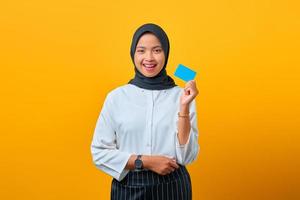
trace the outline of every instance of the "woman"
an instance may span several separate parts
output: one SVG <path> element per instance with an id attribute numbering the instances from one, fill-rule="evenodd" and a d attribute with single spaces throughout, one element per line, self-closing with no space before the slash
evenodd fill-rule
<path id="1" fill-rule="evenodd" d="M 169 40 L 163 29 L 156 24 L 144 24 L 136 30 L 132 40 L 130 54 L 135 67 L 135 77 L 126 84 L 111 91 L 107 95 L 97 122 L 91 147 L 92 156 L 96 167 L 113 177 L 111 195 L 111 200 L 162 199 L 160 200 L 177 199 L 188 200 L 192 198 L 192 192 L 190 176 L 185 166 L 195 160 L 199 151 L 195 98 L 198 93 L 195 81 L 188 81 L 184 89 L 176 85 L 171 77 L 167 75 L 166 68 L 169 52 Z"/>

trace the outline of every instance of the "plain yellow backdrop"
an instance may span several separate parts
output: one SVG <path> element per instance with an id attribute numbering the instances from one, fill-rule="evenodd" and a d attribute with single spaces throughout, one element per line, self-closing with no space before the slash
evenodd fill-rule
<path id="1" fill-rule="evenodd" d="M 109 199 L 111 178 L 100 171 L 93 165 L 90 152 L 90 145 L 96 121 L 106 94 L 114 88 L 127 83 L 133 77 L 134 71 L 129 52 L 132 35 L 137 27 L 144 23 L 151 22 L 161 25 L 170 37 L 171 48 L 167 71 L 175 80 L 177 84 L 183 87 L 185 83 L 173 76 L 176 66 L 181 63 L 197 71 L 196 80 L 200 93 L 197 99 L 200 152 L 197 161 L 188 166 L 193 181 L 193 197 L 197 200 L 300 200 L 300 174 L 299 137 L 300 129 L 300 80 L 299 75 L 300 18 L 298 1 L 259 0 L 163 1 L 99 1 L 69 0 L 61 1 L 13 0 L 0 2 L 0 64 L 1 68 L 0 89 L 1 96 L 0 175 L 0 200 L 64 200 Z"/>

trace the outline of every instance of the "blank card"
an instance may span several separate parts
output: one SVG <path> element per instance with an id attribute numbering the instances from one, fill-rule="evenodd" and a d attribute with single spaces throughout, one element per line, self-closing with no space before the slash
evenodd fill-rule
<path id="1" fill-rule="evenodd" d="M 194 79 L 196 75 L 196 72 L 181 64 L 179 64 L 174 74 L 177 77 L 185 81 L 186 82 L 187 82 Z"/>

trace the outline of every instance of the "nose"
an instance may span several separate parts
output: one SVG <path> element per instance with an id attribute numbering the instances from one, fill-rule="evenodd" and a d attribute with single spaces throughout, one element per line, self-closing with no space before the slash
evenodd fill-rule
<path id="1" fill-rule="evenodd" d="M 145 58 L 148 62 L 149 61 L 153 60 L 153 55 L 151 51 L 149 52 L 147 52 L 145 56 Z"/>

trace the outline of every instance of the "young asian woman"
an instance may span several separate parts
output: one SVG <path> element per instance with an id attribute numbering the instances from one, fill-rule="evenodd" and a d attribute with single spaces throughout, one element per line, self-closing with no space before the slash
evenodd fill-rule
<path id="1" fill-rule="evenodd" d="M 111 189 L 111 200 L 126 200 L 147 199 L 166 200 L 173 199 L 188 200 L 192 199 L 192 187 L 190 175 L 185 166 L 193 162 L 199 154 L 198 133 L 195 97 L 199 94 L 195 80 L 187 82 L 184 88 L 177 86 L 174 81 L 167 73 L 166 68 L 168 60 L 170 47 L 168 36 L 160 26 L 152 23 L 148 23 L 139 27 L 135 32 L 132 39 L 130 54 L 134 65 L 135 75 L 129 82 L 110 91 L 107 95 L 97 121 L 91 146 L 91 151 L 94 163 L 102 171 L 113 177 Z"/>

